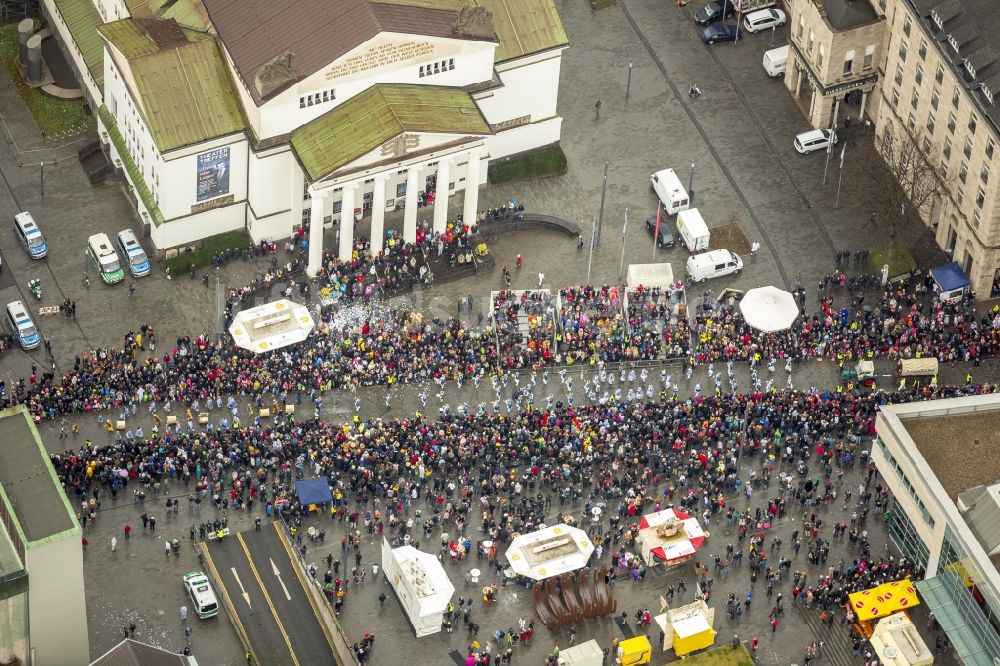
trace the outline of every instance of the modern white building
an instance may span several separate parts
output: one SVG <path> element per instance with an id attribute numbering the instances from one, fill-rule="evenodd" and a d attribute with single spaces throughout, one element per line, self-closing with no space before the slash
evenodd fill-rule
<path id="1" fill-rule="evenodd" d="M 984 395 L 883 406 L 876 420 L 877 437 L 871 455 L 893 496 L 889 526 L 890 537 L 903 554 L 926 569 L 925 578 L 915 582 L 922 602 L 930 608 L 953 644 L 956 653 L 966 666 L 990 666 L 1000 662 L 1000 572 L 1000 467 L 1000 395 Z"/>
<path id="2" fill-rule="evenodd" d="M 89 662 L 89 644 L 84 590 L 82 530 L 61 486 L 30 415 L 22 406 L 0 411 L 0 546 L 0 663 L 34 663 L 55 666 L 76 666 Z"/>
<path id="3" fill-rule="evenodd" d="M 373 250 L 381 250 L 385 211 L 404 210 L 403 238 L 411 242 L 417 234 L 417 192 L 435 192 L 434 229 L 446 228 L 449 195 L 464 189 L 463 215 L 468 219 L 478 208 L 478 186 L 485 181 L 489 161 L 558 143 L 561 130 L 557 99 L 562 52 L 569 44 L 552 0 L 94 0 L 42 0 L 45 10 L 99 113 L 99 132 L 109 157 L 123 175 L 143 228 L 160 251 L 183 247 L 216 233 L 245 228 L 255 241 L 288 237 L 307 220 L 321 219 L 327 228 L 352 217 L 371 216 Z M 322 247 L 321 225 L 311 225 L 310 269 L 318 268 Z M 351 256 L 353 225 L 340 225 L 340 257 Z"/>

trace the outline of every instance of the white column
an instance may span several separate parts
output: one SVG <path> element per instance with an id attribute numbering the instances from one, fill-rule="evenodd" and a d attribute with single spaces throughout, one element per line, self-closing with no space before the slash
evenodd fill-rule
<path id="1" fill-rule="evenodd" d="M 354 214 L 356 189 L 357 183 L 353 182 L 342 185 L 342 197 L 340 226 L 339 249 L 339 259 L 342 261 L 350 261 L 352 257 L 354 234 L 355 219 Z"/>
<path id="2" fill-rule="evenodd" d="M 478 148 L 469 152 L 466 178 L 463 211 L 463 224 L 472 226 L 475 222 L 478 211 L 478 191 L 480 179 L 480 154 Z"/>
<path id="3" fill-rule="evenodd" d="M 859 121 L 863 121 L 866 109 L 867 97 L 868 93 L 864 91 L 862 93 L 862 97 L 860 106 Z"/>
<path id="4" fill-rule="evenodd" d="M 832 114 L 832 121 L 830 125 L 831 127 L 836 128 L 838 124 L 838 117 L 840 100 L 839 96 L 835 97 L 835 101 Z"/>
<path id="5" fill-rule="evenodd" d="M 323 265 L 323 221 L 327 192 L 311 191 L 311 208 L 309 238 L 309 251 L 307 269 L 307 274 L 312 277 L 316 276 Z"/>
<path id="6" fill-rule="evenodd" d="M 416 243 L 418 179 L 420 174 L 420 166 L 411 166 L 408 170 L 407 175 L 404 216 L 403 239 L 405 243 Z"/>
<path id="7" fill-rule="evenodd" d="M 450 163 L 443 159 L 439 161 L 436 179 L 436 188 L 433 219 L 433 229 L 435 233 L 444 233 L 447 227 L 448 217 L 449 184 L 450 176 Z"/>
<path id="8" fill-rule="evenodd" d="M 371 229 L 371 248 L 373 255 L 377 255 L 383 248 L 385 232 L 384 231 L 384 216 L 386 204 L 386 192 L 387 176 L 381 175 L 375 178 L 373 194 Z"/>

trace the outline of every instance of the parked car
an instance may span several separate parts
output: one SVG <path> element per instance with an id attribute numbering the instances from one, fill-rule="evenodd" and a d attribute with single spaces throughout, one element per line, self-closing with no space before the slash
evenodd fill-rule
<path id="1" fill-rule="evenodd" d="M 735 12 L 735 3 L 731 0 L 725 0 L 715 1 L 713 0 L 697 10 L 694 14 L 694 21 L 700 25 L 705 26 L 718 20 L 723 17 L 723 11 L 725 11 L 725 18 L 731 17 Z M 725 10 L 722 6 L 725 5 Z"/>
<path id="2" fill-rule="evenodd" d="M 784 25 L 787 21 L 787 16 L 782 10 L 771 8 L 769 9 L 762 9 L 748 13 L 744 18 L 744 28 L 749 32 L 754 33 L 774 27 Z"/>
<path id="3" fill-rule="evenodd" d="M 834 146 L 837 142 L 837 136 L 829 129 L 818 129 L 801 133 L 795 137 L 793 144 L 796 151 L 802 154 L 807 154 L 819 150 L 825 150 L 832 140 Z"/>
<path id="4" fill-rule="evenodd" d="M 718 42 L 735 41 L 737 37 L 737 26 L 722 23 L 710 26 L 700 29 L 700 36 L 703 42 L 710 45 Z"/>
<path id="5" fill-rule="evenodd" d="M 669 228 L 668 221 L 661 214 L 660 226 L 656 240 L 657 247 L 664 248 L 669 248 L 675 246 L 675 239 Z M 646 220 L 646 228 L 650 235 L 654 233 L 656 229 L 657 216 L 653 215 Z"/>

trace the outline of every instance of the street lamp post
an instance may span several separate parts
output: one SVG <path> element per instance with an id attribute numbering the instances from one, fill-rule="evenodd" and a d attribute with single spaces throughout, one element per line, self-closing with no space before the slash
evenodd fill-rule
<path id="1" fill-rule="evenodd" d="M 695 168 L 695 164 L 693 161 L 691 164 L 690 171 L 688 191 L 689 201 L 692 201 L 694 193 L 693 190 L 693 179 Z"/>
<path id="2" fill-rule="evenodd" d="M 605 162 L 604 168 L 602 189 L 600 206 L 597 223 L 596 245 L 600 246 L 604 210 L 606 197 L 608 162 Z"/>
<path id="3" fill-rule="evenodd" d="M 632 74 L 633 63 L 631 61 L 628 66 L 628 72 L 626 92 L 626 98 L 628 98 L 630 93 L 630 89 Z"/>

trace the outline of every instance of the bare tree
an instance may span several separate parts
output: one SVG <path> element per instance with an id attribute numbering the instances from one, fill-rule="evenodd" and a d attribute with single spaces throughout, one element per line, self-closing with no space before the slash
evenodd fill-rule
<path id="1" fill-rule="evenodd" d="M 888 126 L 875 147 L 882 160 L 867 160 L 863 173 L 862 194 L 872 208 L 869 226 L 883 238 L 891 257 L 900 239 L 914 219 L 920 218 L 921 214 L 930 214 L 928 209 L 946 184 L 918 145 L 918 137 Z"/>

